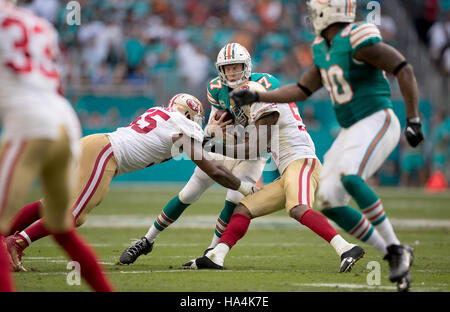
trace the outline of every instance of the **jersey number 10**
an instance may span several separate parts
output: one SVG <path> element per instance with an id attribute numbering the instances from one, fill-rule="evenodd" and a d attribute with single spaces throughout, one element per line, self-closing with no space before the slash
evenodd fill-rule
<path id="1" fill-rule="evenodd" d="M 329 93 L 333 103 L 333 106 L 336 102 L 340 105 L 346 104 L 352 100 L 354 93 L 350 85 L 344 76 L 344 70 L 338 65 L 332 65 L 328 70 L 321 68 L 320 70 L 322 78 L 323 83 Z"/>

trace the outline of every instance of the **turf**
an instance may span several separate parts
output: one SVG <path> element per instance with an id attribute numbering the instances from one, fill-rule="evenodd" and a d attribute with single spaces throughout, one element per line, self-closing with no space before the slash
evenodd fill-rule
<path id="1" fill-rule="evenodd" d="M 213 233 L 214 221 L 209 228 L 202 227 L 172 226 L 159 236 L 151 253 L 138 259 L 135 264 L 128 266 L 116 265 L 119 256 L 132 240 L 142 237 L 148 228 L 130 225 L 126 227 L 116 227 L 106 222 L 100 227 L 87 224 L 80 228 L 80 232 L 95 248 L 117 290 L 134 292 L 223 291 L 243 292 L 250 291 L 294 292 L 303 291 L 395 291 L 395 285 L 388 281 L 389 270 L 387 263 L 376 250 L 363 244 L 368 254 L 355 265 L 351 273 L 338 274 L 339 258 L 327 243 L 307 229 L 286 223 L 264 225 L 252 224 L 247 234 L 232 250 L 227 257 L 224 271 L 200 271 L 182 270 L 181 263 L 201 255 L 210 242 Z M 450 291 L 450 250 L 449 227 L 440 225 L 437 227 L 420 228 L 400 227 L 396 231 L 401 241 L 415 248 L 412 291 L 437 292 Z M 64 254 L 53 242 L 51 238 L 43 238 L 25 250 L 24 265 L 29 271 L 14 274 L 17 291 L 90 291 L 83 281 L 80 285 L 68 285 L 66 279 L 69 272 Z M 113 186 L 105 201 L 91 213 L 92 220 L 106 220 L 106 215 L 124 219 L 131 217 L 152 220 L 172 197 L 176 195 L 180 187 L 147 185 L 133 186 Z M 406 219 L 450 221 L 450 193 L 429 195 L 418 189 L 378 189 L 388 216 L 399 220 Z M 208 217 L 213 221 L 222 207 L 225 193 L 222 188 L 212 188 L 198 202 L 187 209 L 178 223 L 182 224 L 183 218 L 196 217 Z M 368 285 L 367 279 L 371 269 L 368 265 L 373 260 L 381 265 L 381 284 L 374 286 Z M 274 215 L 282 219 L 286 212 L 280 211 Z M 353 238 L 340 231 L 347 240 L 354 242 Z M 30 199 L 36 199 L 37 193 L 33 193 Z"/>

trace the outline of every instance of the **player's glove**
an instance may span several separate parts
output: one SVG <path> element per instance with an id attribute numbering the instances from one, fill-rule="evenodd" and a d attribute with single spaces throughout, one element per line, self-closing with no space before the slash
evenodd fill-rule
<path id="1" fill-rule="evenodd" d="M 410 146 L 415 147 L 421 142 L 424 140 L 423 131 L 422 133 L 420 118 L 418 117 L 412 117 L 414 118 L 409 118 L 407 119 L 407 123 L 405 131 L 405 135 L 407 140 L 410 145 Z"/>
<path id="2" fill-rule="evenodd" d="M 240 107 L 254 103 L 259 101 L 259 95 L 257 92 L 243 89 L 239 89 L 234 91 L 233 90 L 230 94 L 231 99 L 232 98 L 234 102 L 236 107 Z"/>
<path id="3" fill-rule="evenodd" d="M 246 181 L 241 181 L 241 182 L 239 189 L 237 190 L 245 196 L 247 196 L 259 191 L 259 188 L 254 185 L 256 184 Z"/>

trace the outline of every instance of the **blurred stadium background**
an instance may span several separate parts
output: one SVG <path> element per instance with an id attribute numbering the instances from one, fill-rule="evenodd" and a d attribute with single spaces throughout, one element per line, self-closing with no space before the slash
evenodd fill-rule
<path id="1" fill-rule="evenodd" d="M 307 14 L 306 1 L 288 0 L 233 0 L 227 1 L 205 0 L 79 0 L 81 11 L 81 25 L 68 25 L 67 20 L 69 1 L 47 0 L 34 0 L 28 7 L 54 24 L 60 34 L 61 70 L 65 93 L 78 112 L 83 128 L 83 135 L 112 131 L 131 122 L 136 117 L 151 106 L 164 105 L 176 93 L 185 92 L 193 94 L 204 103 L 208 115 L 210 107 L 206 98 L 206 83 L 216 75 L 215 60 L 219 49 L 228 42 L 240 42 L 251 52 L 254 72 L 266 72 L 274 75 L 284 84 L 296 82 L 312 63 L 311 43 L 315 37 L 308 29 L 305 19 Z M 428 184 L 437 188 L 450 178 L 450 0 L 381 0 L 381 18 L 379 26 L 385 41 L 398 48 L 415 68 L 421 96 L 420 109 L 424 122 L 425 144 L 416 149 L 409 148 L 404 138 L 371 182 L 376 185 L 424 186 Z M 317 154 L 321 160 L 339 130 L 327 93 L 324 88 L 307 102 L 298 104 L 303 118 L 316 145 Z M 191 161 L 171 161 L 148 169 L 119 177 L 115 181 L 156 181 L 178 182 L 187 181 L 195 166 Z M 403 126 L 405 122 L 404 106 L 396 80 L 390 77 L 395 110 Z M 368 0 L 358 0 L 358 15 L 361 20 L 370 13 Z M 438 180 L 443 176 L 446 181 Z"/>

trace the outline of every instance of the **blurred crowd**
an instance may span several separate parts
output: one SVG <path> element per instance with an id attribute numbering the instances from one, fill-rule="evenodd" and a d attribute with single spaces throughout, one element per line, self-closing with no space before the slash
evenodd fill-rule
<path id="1" fill-rule="evenodd" d="M 419 37 L 429 50 L 434 62 L 443 75 L 450 76 L 450 0 L 414 0 L 415 4 L 409 7 L 414 10 L 415 24 Z"/>
<path id="2" fill-rule="evenodd" d="M 269 72 L 279 77 L 281 83 L 298 79 L 301 72 L 313 64 L 310 44 L 314 38 L 311 27 L 307 25 L 306 18 L 307 14 L 306 1 L 288 0 L 233 0 L 227 1 L 201 0 L 80 0 L 81 14 L 81 25 L 68 25 L 67 18 L 69 11 L 65 8 L 68 1 L 46 0 L 35 0 L 31 6 L 34 11 L 50 20 L 59 30 L 64 59 L 63 73 L 66 84 L 92 84 L 97 85 L 120 84 L 145 85 L 163 74 L 179 73 L 185 82 L 191 86 L 203 86 L 208 79 L 215 75 L 214 63 L 218 52 L 222 46 L 231 41 L 240 43 L 247 47 L 252 56 L 254 70 L 260 72 Z M 395 21 L 384 15 L 380 28 L 388 41 L 394 40 L 396 33 Z"/>
<path id="3" fill-rule="evenodd" d="M 68 23 L 69 11 L 66 6 L 69 1 L 47 0 L 34 0 L 30 8 L 53 23 L 59 32 L 62 55 L 62 77 L 66 86 L 87 85 L 96 87 L 107 86 L 158 86 L 158 92 L 165 88 L 175 88 L 166 93 L 180 92 L 180 85 L 185 90 L 192 90 L 206 104 L 205 88 L 208 80 L 217 75 L 214 63 L 219 51 L 227 42 L 239 42 L 247 48 L 252 56 L 253 72 L 267 72 L 276 76 L 282 85 L 297 81 L 301 74 L 313 64 L 310 45 L 315 37 L 307 20 L 306 1 L 290 0 L 231 0 L 227 1 L 203 0 L 78 0 L 81 10 L 81 24 Z M 403 142 L 391 165 L 389 161 L 380 173 L 388 177 L 391 170 L 402 184 L 424 184 L 424 181 L 435 168 L 449 172 L 450 118 L 443 113 L 438 113 L 430 124 L 428 144 L 419 149 L 409 149 Z M 442 72 L 450 73 L 450 0 L 412 0 L 418 8 L 415 21 L 420 37 L 430 49 L 431 53 Z M 396 21 L 382 10 L 379 28 L 385 41 L 395 46 L 398 35 Z M 84 117 L 85 126 L 94 128 L 96 123 L 104 125 L 109 119 L 109 114 L 94 114 Z M 306 110 L 306 123 L 319 129 L 324 122 L 320 115 L 320 110 Z M 361 20 L 366 14 L 368 0 L 358 0 L 359 8 L 357 20 Z M 335 128 L 327 126 L 328 136 L 335 136 Z M 394 89 L 399 87 L 392 83 Z"/>

